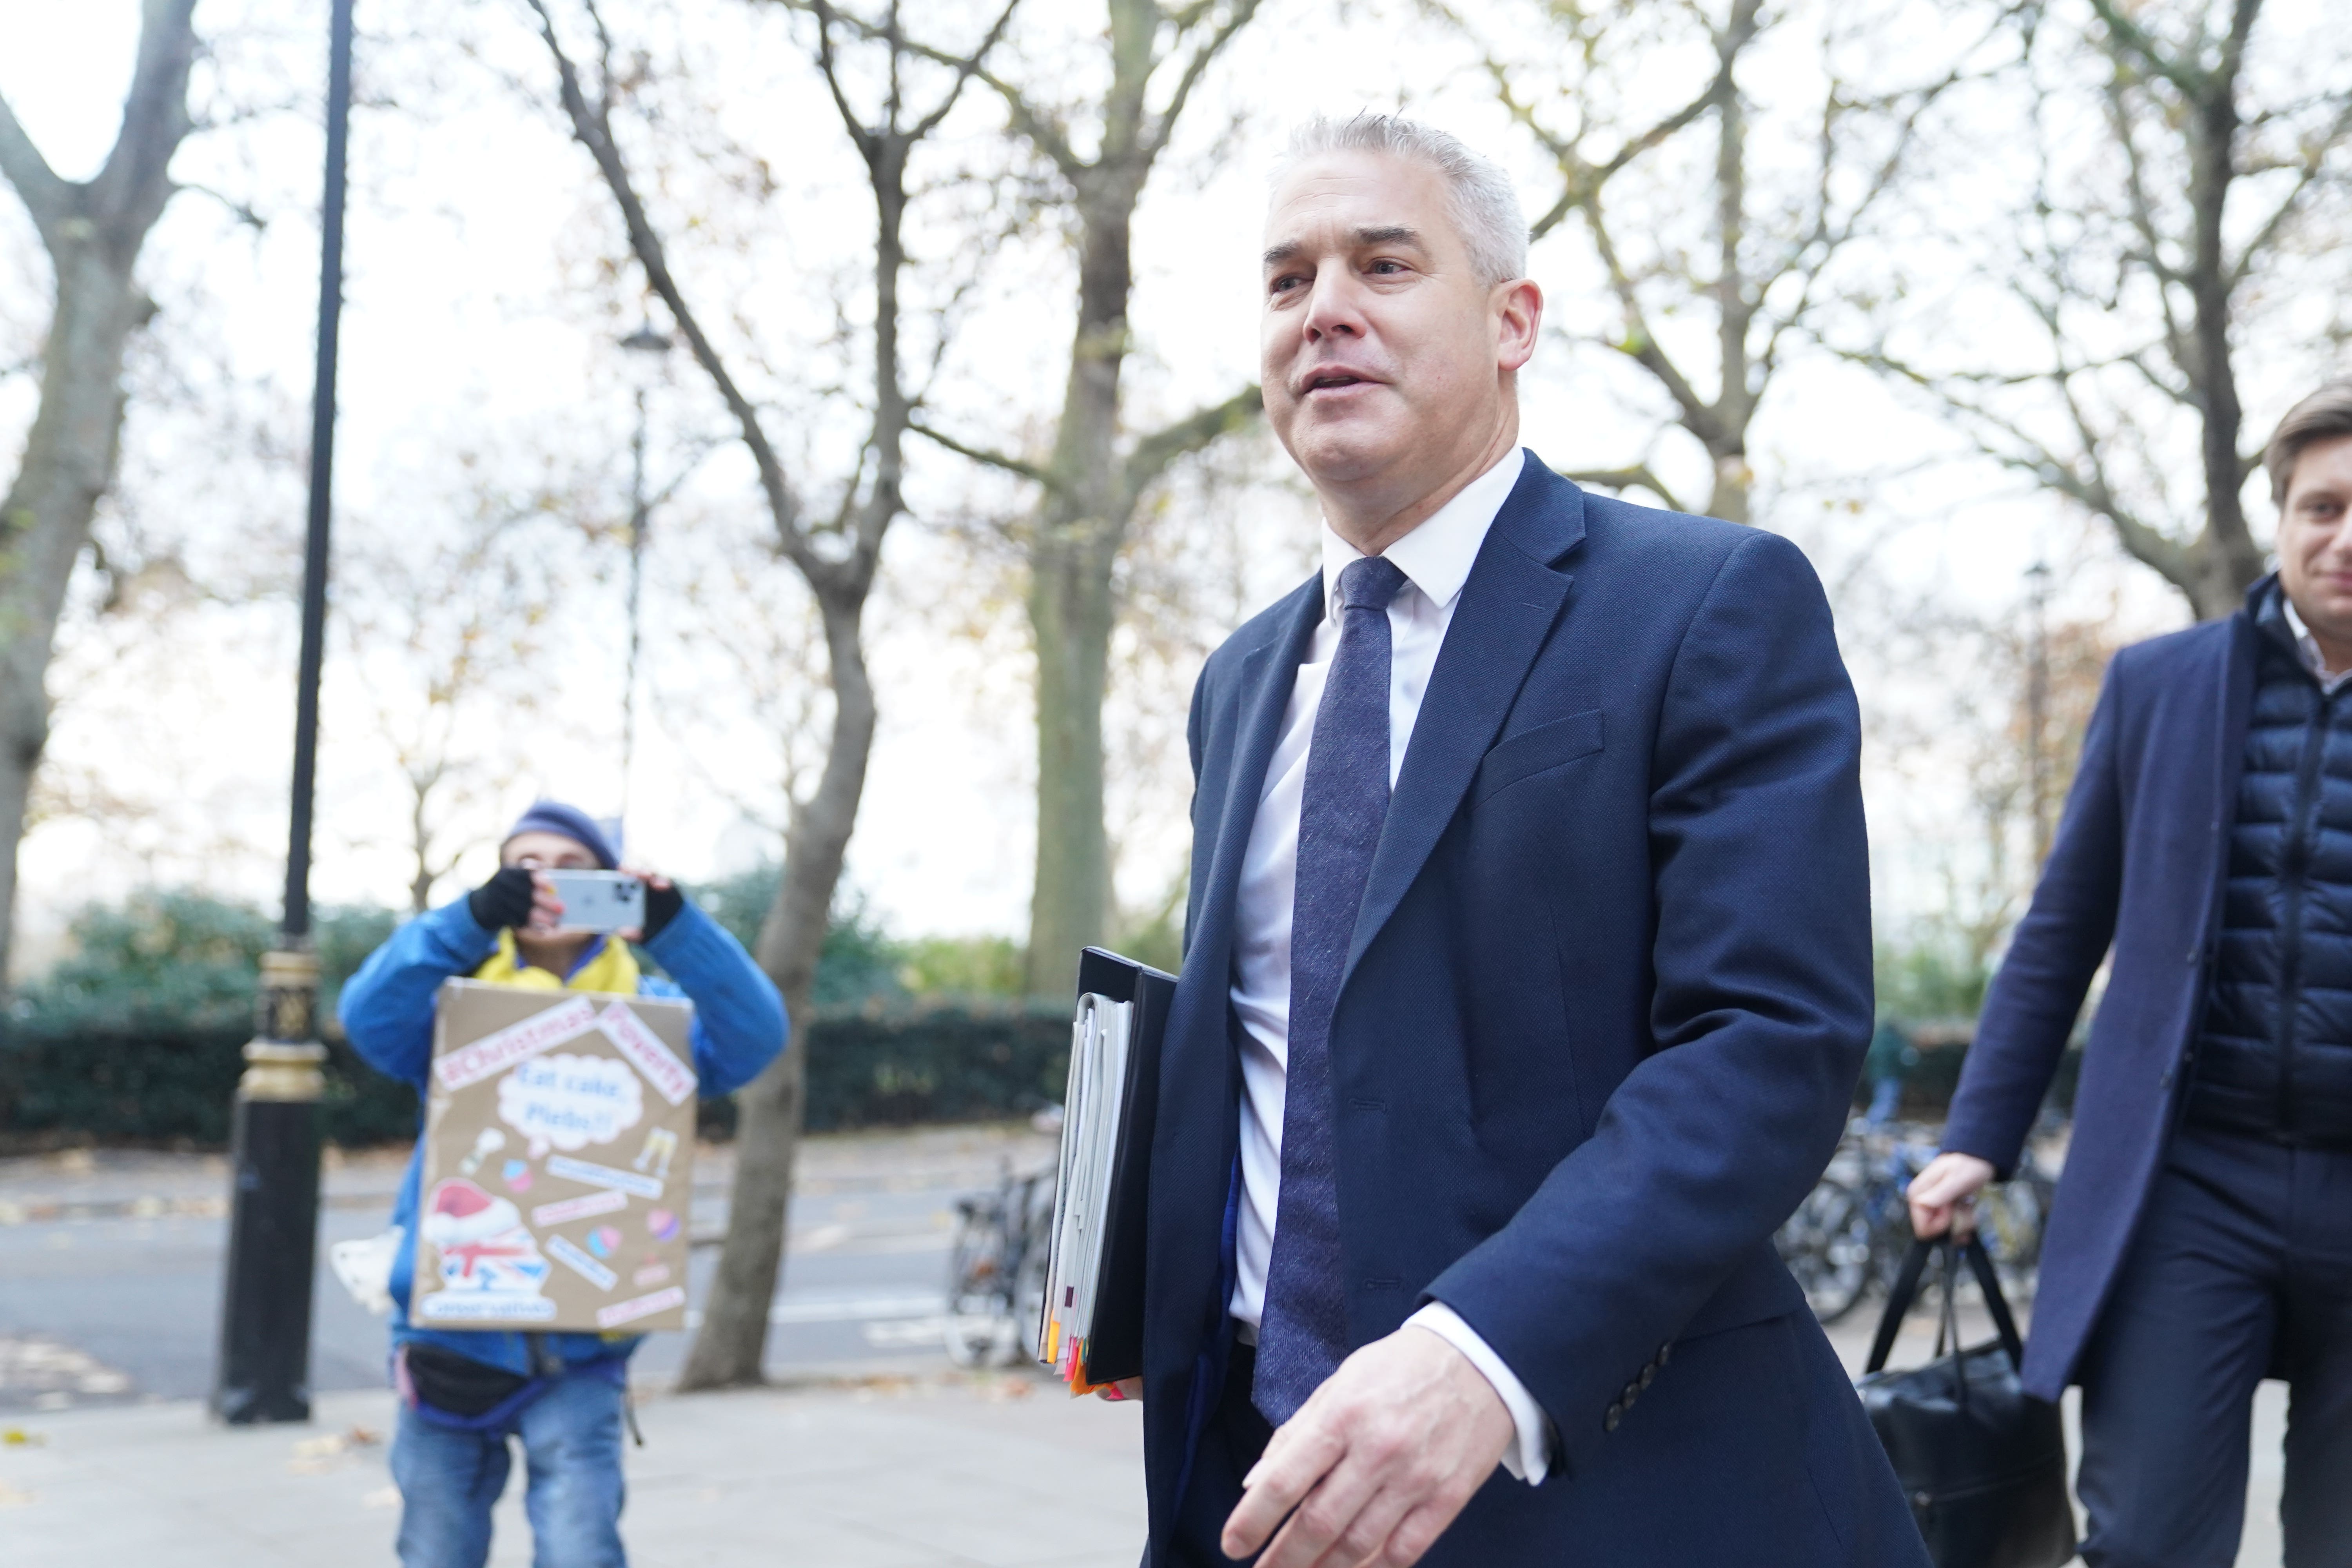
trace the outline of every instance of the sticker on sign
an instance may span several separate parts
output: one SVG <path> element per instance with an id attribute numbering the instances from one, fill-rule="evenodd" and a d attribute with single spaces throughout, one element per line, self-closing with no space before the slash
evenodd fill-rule
<path id="1" fill-rule="evenodd" d="M 672 1106 L 681 1105 L 697 1091 L 697 1078 L 694 1070 L 673 1053 L 625 1004 L 614 1002 L 597 1018 L 596 1026 Z"/>
<path id="2" fill-rule="evenodd" d="M 602 1308 L 596 1313 L 598 1327 L 608 1329 L 682 1305 L 687 1298 L 682 1287 L 674 1286 L 652 1293 Z"/>
<path id="3" fill-rule="evenodd" d="M 545 1249 L 550 1255 L 588 1280 L 601 1290 L 611 1290 L 618 1280 L 618 1276 L 566 1237 L 556 1236 L 546 1240 Z"/>
<path id="4" fill-rule="evenodd" d="M 576 997 L 493 1033 L 434 1060 L 434 1075 L 445 1089 L 455 1091 L 496 1075 L 520 1062 L 576 1037 L 596 1026 L 595 1005 L 586 997 Z"/>
<path id="5" fill-rule="evenodd" d="M 639 1078 L 628 1063 L 607 1057 L 560 1053 L 520 1062 L 499 1082 L 499 1118 L 529 1139 L 529 1152 L 536 1159 L 551 1147 L 574 1152 L 593 1144 L 608 1143 L 643 1120 L 644 1105 Z"/>
<path id="6" fill-rule="evenodd" d="M 533 1226 L 543 1228 L 625 1209 L 628 1202 L 627 1194 L 617 1191 L 604 1190 L 578 1197 L 539 1205 L 530 1212 Z"/>
<path id="7" fill-rule="evenodd" d="M 661 1196 L 665 1185 L 661 1181 L 632 1172 L 619 1170 L 562 1155 L 555 1155 L 546 1161 L 545 1169 L 549 1174 L 589 1185 L 608 1188 L 650 1199 Z"/>

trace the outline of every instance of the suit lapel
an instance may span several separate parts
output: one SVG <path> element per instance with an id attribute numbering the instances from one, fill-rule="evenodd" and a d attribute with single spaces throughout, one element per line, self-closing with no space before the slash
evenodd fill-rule
<path id="1" fill-rule="evenodd" d="M 1320 572 L 1286 600 L 1268 639 L 1244 657 L 1239 677 L 1239 713 L 1216 830 L 1216 839 L 1200 923 L 1202 933 L 1215 944 L 1229 948 L 1239 877 L 1270 763 L 1299 666 L 1324 610 Z"/>
<path id="2" fill-rule="evenodd" d="M 1530 455 L 1522 475 L 1486 537 L 1450 622 L 1417 718 L 1374 856 L 1341 986 L 1402 898 L 1444 831 L 1565 604 L 1573 578 L 1550 567 L 1580 542 L 1584 532 L 1581 493 Z"/>

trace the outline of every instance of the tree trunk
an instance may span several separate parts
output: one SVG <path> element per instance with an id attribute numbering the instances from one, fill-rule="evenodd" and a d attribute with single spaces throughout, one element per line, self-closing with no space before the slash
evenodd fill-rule
<path id="1" fill-rule="evenodd" d="M 45 679 L 64 595 L 100 500 L 114 479 L 124 411 L 121 374 L 128 341 L 152 311 L 132 278 L 143 243 L 173 194 L 167 165 L 190 128 L 184 100 L 194 45 L 192 0 L 145 0 L 136 65 L 118 138 L 99 174 L 88 182 L 67 182 L 55 174 L 5 102 L 0 100 L 0 168 L 30 212 L 53 265 L 55 291 L 38 404 L 16 478 L 0 505 L 0 984 L 4 984 L 12 938 L 17 848 L 23 834 L 33 776 L 47 743 L 50 707 Z"/>
<path id="2" fill-rule="evenodd" d="M 2259 551 L 2251 549 L 2242 553 L 2215 547 L 2210 534 L 2201 548 L 2186 553 L 2188 573 L 2172 580 L 2187 599 L 2199 621 L 2220 619 L 2242 607 L 2247 589 L 2263 574 L 2264 562 Z"/>
<path id="3" fill-rule="evenodd" d="M 1026 988 L 1034 995 L 1066 996 L 1074 988 L 1080 948 L 1109 941 L 1114 913 L 1109 847 L 1106 824 L 1101 710 L 1107 689 L 1109 643 L 1116 615 L 1112 572 L 1129 521 L 1132 500 L 1121 498 L 1116 459 L 1121 374 L 1128 342 L 1127 309 L 1132 287 L 1130 233 L 1140 178 L 1105 179 L 1080 197 L 1082 236 L 1078 320 L 1051 471 L 1056 482 L 1040 499 L 1030 553 L 1029 612 L 1038 663 L 1036 835 Z"/>
<path id="4" fill-rule="evenodd" d="M 678 1382 L 681 1390 L 750 1384 L 761 1381 L 769 1309 L 781 1279 L 797 1147 L 804 1119 L 804 1091 L 814 979 L 834 895 L 856 819 L 876 725 L 877 710 L 861 645 L 862 589 L 856 594 L 820 596 L 836 706 L 825 765 L 815 794 L 793 812 L 776 901 L 762 924 L 755 957 L 782 994 L 796 1037 L 786 1051 L 737 1096 L 740 1115 L 726 1238 L 701 1324 Z"/>
<path id="5" fill-rule="evenodd" d="M 1036 855 L 1027 975 L 1031 994 L 1063 995 L 1075 986 L 1079 950 L 1109 940 L 1114 904 L 1105 809 L 1105 764 L 1102 727 L 1110 635 L 1115 616 L 1108 552 L 1074 540 L 1062 547 L 1032 547 L 1029 612 L 1035 646 L 1037 721 Z"/>
<path id="6" fill-rule="evenodd" d="M 0 510 L 6 561 L 0 575 L 0 833 L 5 833 L 8 853 L 0 862 L 0 973 L 5 973 L 16 877 L 16 847 L 21 837 L 33 774 L 47 742 L 50 707 L 45 679 L 64 595 L 98 505 L 113 479 L 123 409 L 121 376 L 126 345 L 145 308 L 126 270 L 111 266 L 92 226 L 84 222 L 57 258 L 56 310 L 45 355 L 41 399 L 17 478 Z"/>
<path id="7" fill-rule="evenodd" d="M 1749 494 L 1754 476 L 1743 449 L 1715 456 L 1713 484 L 1706 515 L 1744 525 L 1751 521 Z"/>

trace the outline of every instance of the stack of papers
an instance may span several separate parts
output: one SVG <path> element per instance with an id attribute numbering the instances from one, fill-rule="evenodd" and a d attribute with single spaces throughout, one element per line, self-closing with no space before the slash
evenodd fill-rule
<path id="1" fill-rule="evenodd" d="M 1055 1219 L 1049 1257 L 1041 1358 L 1078 1393 L 1094 1386 L 1085 1375 L 1086 1349 L 1093 1329 L 1105 1243 L 1118 1109 L 1127 1079 L 1134 1007 L 1091 993 L 1080 998 L 1074 1027 Z"/>
<path id="2" fill-rule="evenodd" d="M 1141 1373 L 1145 1188 L 1157 1095 L 1160 1036 L 1175 985 L 1173 976 L 1091 948 L 1082 960 L 1065 1109 L 1059 1169 L 1038 1345 L 1040 1358 L 1076 1394 Z"/>

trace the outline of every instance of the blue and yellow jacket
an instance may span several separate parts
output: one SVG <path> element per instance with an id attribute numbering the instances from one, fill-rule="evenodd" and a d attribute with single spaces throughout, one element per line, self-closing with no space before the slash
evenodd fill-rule
<path id="1" fill-rule="evenodd" d="M 785 1048 L 790 1027 L 779 993 L 734 938 L 689 901 L 645 947 L 675 981 L 639 974 L 626 949 L 600 941 L 586 951 L 562 984 L 582 989 L 627 988 L 647 996 L 685 997 L 695 1005 L 691 1050 L 703 1095 L 723 1095 L 751 1080 Z M 424 1091 L 429 1073 L 437 988 L 451 977 L 516 979 L 511 936 L 482 928 L 463 898 L 404 923 L 341 989 L 338 1015 L 355 1050 L 373 1067 Z M 451 1331 L 416 1328 L 408 1320 L 423 1149 L 421 1139 L 396 1200 L 393 1221 L 407 1234 L 391 1275 L 393 1342 L 425 1342 L 520 1375 L 535 1373 L 524 1333 L 507 1331 Z M 571 1365 L 627 1356 L 642 1336 L 557 1333 L 536 1336 Z M 635 982 L 616 988 L 615 976 Z"/>

